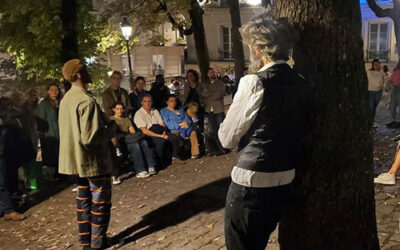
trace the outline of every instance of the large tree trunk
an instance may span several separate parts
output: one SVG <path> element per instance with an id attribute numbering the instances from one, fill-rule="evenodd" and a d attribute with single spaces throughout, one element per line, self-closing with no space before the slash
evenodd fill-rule
<path id="1" fill-rule="evenodd" d="M 207 78 L 207 73 L 210 66 L 209 61 L 209 57 L 206 39 L 203 21 L 203 17 L 204 11 L 199 4 L 197 0 L 191 0 L 191 7 L 189 13 L 192 23 L 192 30 L 193 32 L 196 51 L 202 82 Z"/>
<path id="2" fill-rule="evenodd" d="M 64 36 L 62 40 L 62 45 L 60 55 L 60 59 L 62 64 L 71 59 L 79 58 L 78 45 L 78 36 L 76 31 L 77 15 L 77 4 L 76 0 L 62 0 L 61 7 L 60 17 L 62 21 L 62 27 Z M 70 87 L 70 83 L 64 80 L 64 85 L 65 91 L 68 91 Z"/>
<path id="3" fill-rule="evenodd" d="M 234 71 L 235 69 L 235 85 L 234 87 L 235 91 L 238 87 L 239 81 L 243 75 L 245 67 L 245 60 L 242 39 L 239 30 L 241 23 L 239 0 L 229 0 L 228 2 L 229 4 L 231 20 L 231 30 L 233 45 Z"/>
<path id="4" fill-rule="evenodd" d="M 295 184 L 298 195 L 296 204 L 280 225 L 281 250 L 319 250 L 324 249 L 347 250 L 366 250 L 379 249 L 376 224 L 373 177 L 371 123 L 367 101 L 367 81 L 363 57 L 363 45 L 361 37 L 361 17 L 359 0 L 274 0 L 273 15 L 288 18 L 295 26 L 300 34 L 300 40 L 294 50 L 295 69 L 307 79 L 311 86 L 314 100 L 312 126 L 312 134 L 308 149 L 306 164 L 297 170 Z"/>

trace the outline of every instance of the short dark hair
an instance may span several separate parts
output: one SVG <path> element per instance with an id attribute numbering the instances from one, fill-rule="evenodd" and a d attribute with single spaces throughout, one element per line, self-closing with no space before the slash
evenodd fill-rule
<path id="1" fill-rule="evenodd" d="M 141 100 L 142 102 L 144 98 L 147 97 L 148 97 L 152 100 L 153 100 L 152 95 L 148 94 L 144 94 L 141 98 Z"/>
<path id="2" fill-rule="evenodd" d="M 173 94 L 170 94 L 166 96 L 165 100 L 166 102 L 171 98 L 175 98 L 177 101 L 177 96 Z"/>
<path id="3" fill-rule="evenodd" d="M 112 107 L 113 109 L 117 107 L 115 106 L 121 105 L 125 110 L 125 106 L 123 102 L 118 101 L 114 103 Z"/>
<path id="4" fill-rule="evenodd" d="M 137 76 L 134 81 L 136 83 L 140 80 L 144 80 L 142 81 L 146 82 L 144 77 L 142 76 Z"/>
<path id="5" fill-rule="evenodd" d="M 122 79 L 122 73 L 120 71 L 114 70 L 111 75 L 110 77 L 112 77 L 116 75 L 119 75 Z"/>
<path id="6" fill-rule="evenodd" d="M 92 82 L 92 80 L 89 73 L 86 65 L 82 65 L 82 66 L 76 74 L 71 78 L 69 82 L 74 82 L 78 80 L 78 72 L 81 76 L 81 79 L 82 83 L 87 84 Z"/>

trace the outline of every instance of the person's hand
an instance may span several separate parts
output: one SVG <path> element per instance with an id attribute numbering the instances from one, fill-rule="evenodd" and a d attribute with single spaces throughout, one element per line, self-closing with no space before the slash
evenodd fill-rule
<path id="1" fill-rule="evenodd" d="M 112 137 L 114 138 L 111 138 L 111 141 L 115 147 L 116 146 L 118 145 L 118 139 L 116 137 Z"/>
<path id="2" fill-rule="evenodd" d="M 178 125 L 182 128 L 186 129 L 190 126 L 189 125 L 186 121 L 183 122 Z"/>
<path id="3" fill-rule="evenodd" d="M 160 139 L 161 138 L 165 140 L 169 139 L 168 138 L 168 136 L 165 131 L 160 135 Z"/>

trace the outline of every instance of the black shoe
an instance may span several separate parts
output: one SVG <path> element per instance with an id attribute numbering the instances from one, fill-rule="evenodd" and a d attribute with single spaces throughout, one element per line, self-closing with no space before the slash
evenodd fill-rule
<path id="1" fill-rule="evenodd" d="M 102 247 L 99 249 L 117 249 L 117 248 L 121 247 L 122 244 L 118 241 L 111 238 L 109 238 L 107 237 L 105 241 L 103 243 Z"/>
<path id="2" fill-rule="evenodd" d="M 400 124 L 396 123 L 396 121 L 393 121 L 387 124 L 386 125 L 387 128 L 393 128 L 398 127 L 398 125 Z"/>

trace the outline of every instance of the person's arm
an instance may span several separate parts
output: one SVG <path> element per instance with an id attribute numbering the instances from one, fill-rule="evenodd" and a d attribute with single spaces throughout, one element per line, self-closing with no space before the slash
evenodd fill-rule
<path id="1" fill-rule="evenodd" d="M 257 75 L 248 75 L 240 79 L 239 88 L 229 109 L 225 120 L 221 123 L 218 135 L 221 143 L 224 148 L 233 148 L 237 146 L 241 138 L 248 130 L 255 119 L 263 99 L 264 91 L 262 84 Z"/>
<path id="2" fill-rule="evenodd" d="M 181 115 L 182 113 L 184 117 L 183 121 L 187 123 L 189 127 L 193 125 L 193 121 L 192 120 L 182 108 L 181 108 L 179 112 L 181 112 Z"/>
<path id="3" fill-rule="evenodd" d="M 136 133 L 136 131 L 130 119 L 128 118 L 126 118 L 128 122 L 129 126 L 128 129 L 130 134 L 132 134 Z"/>
<path id="4" fill-rule="evenodd" d="M 161 113 L 161 119 L 164 125 L 171 130 L 175 130 L 179 129 L 179 125 L 174 121 L 171 118 L 172 114 L 169 110 L 165 109 L 162 109 L 160 113 Z"/>
<path id="5" fill-rule="evenodd" d="M 111 99 L 108 97 L 107 90 L 102 94 L 101 98 L 102 102 L 102 107 L 104 111 L 108 116 L 112 116 L 113 111 L 112 110 L 112 105 L 113 105 L 109 100 Z"/>
<path id="6" fill-rule="evenodd" d="M 48 131 L 49 127 L 49 126 L 46 119 L 45 104 L 43 99 L 39 104 L 36 111 L 36 117 L 37 127 L 37 131 L 38 131 L 40 136 L 47 131 Z"/>
<path id="7" fill-rule="evenodd" d="M 165 132 L 163 134 L 159 134 L 155 133 L 154 132 L 150 130 L 145 127 L 141 127 L 140 129 L 142 132 L 144 134 L 151 137 L 161 138 L 167 140 L 168 138 L 168 137 Z"/>
<path id="8" fill-rule="evenodd" d="M 105 136 L 105 125 L 102 120 L 102 116 L 101 111 L 96 104 L 94 100 L 90 100 L 83 103 L 78 107 L 79 123 L 80 129 L 81 142 L 84 147 L 91 149 L 95 149 L 103 147 Z"/>

